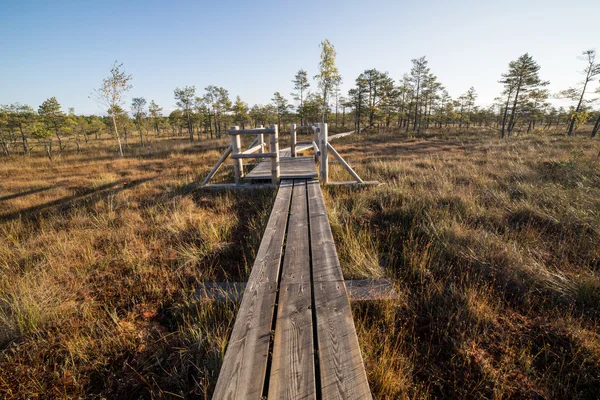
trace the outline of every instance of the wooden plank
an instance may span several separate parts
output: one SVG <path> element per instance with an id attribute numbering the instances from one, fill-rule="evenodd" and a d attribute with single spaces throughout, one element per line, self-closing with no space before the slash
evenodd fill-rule
<path id="1" fill-rule="evenodd" d="M 193 190 L 197 189 L 210 190 L 217 190 L 215 191 L 224 190 L 243 190 L 250 189 L 254 190 L 261 189 L 276 189 L 278 185 L 268 184 L 242 184 L 238 185 L 234 183 L 224 183 L 222 184 L 208 184 L 204 185 L 194 184 L 189 184 L 185 186 L 185 190 Z"/>
<path id="2" fill-rule="evenodd" d="M 240 154 L 235 154 L 231 156 L 234 159 L 246 159 L 267 158 L 271 158 L 276 156 L 278 154 L 274 153 L 259 153 L 255 154 L 247 153 L 238 153 Z M 256 146 L 259 147 L 261 146 Z"/>
<path id="3" fill-rule="evenodd" d="M 313 284 L 317 330 L 320 377 L 322 399 L 372 399 L 354 326 L 349 302 L 330 226 L 328 221 L 321 189 L 317 182 L 309 182 L 307 186 L 310 224 L 310 237 L 312 252 Z"/>
<path id="4" fill-rule="evenodd" d="M 312 293 L 310 277 L 310 262 L 308 228 L 308 220 L 306 198 L 306 181 L 296 181 L 294 187 L 282 273 L 277 316 L 268 398 L 273 399 L 316 399 L 312 313 Z"/>
<path id="5" fill-rule="evenodd" d="M 252 144 L 249 148 L 241 153 L 242 154 L 251 154 L 256 153 L 262 150 L 264 146 L 259 144 L 257 145 Z M 255 142 L 259 141 L 258 140 L 258 138 L 253 141 Z"/>
<path id="6" fill-rule="evenodd" d="M 354 130 L 352 131 L 346 132 L 333 135 L 329 136 L 329 141 L 333 140 L 353 134 L 355 132 Z"/>
<path id="7" fill-rule="evenodd" d="M 387 279 L 367 279 L 363 280 L 345 280 L 347 294 L 350 302 L 358 302 L 394 300 L 398 299 L 399 295 L 392 283 Z M 198 301 L 219 302 L 227 302 L 225 301 L 239 302 L 242 298 L 246 283 L 244 282 L 203 282 L 196 292 L 195 297 Z"/>
<path id="8" fill-rule="evenodd" d="M 318 177 L 315 164 L 312 157 L 280 157 L 280 175 L 281 179 L 314 179 Z M 272 176 L 271 165 L 271 161 L 266 161 L 260 163 L 251 171 L 246 175 L 246 179 L 253 180 L 271 180 Z"/>
<path id="9" fill-rule="evenodd" d="M 230 135 L 237 135 L 241 134 L 246 135 L 270 134 L 274 133 L 274 128 L 258 128 L 256 129 L 248 129 L 234 130 L 232 129 L 228 131 L 229 136 Z"/>
<path id="10" fill-rule="evenodd" d="M 314 283 L 315 308 L 317 327 L 321 392 L 323 400 L 339 399 L 348 400 L 364 400 L 372 398 L 354 325 L 350 306 L 343 281 L 320 281 Z"/>
<path id="11" fill-rule="evenodd" d="M 313 277 L 315 281 L 341 281 L 343 278 L 336 249 L 326 211 L 321 189 L 318 182 L 314 181 L 307 184 L 310 224 L 310 233 L 312 252 L 312 259 Z"/>
<path id="12" fill-rule="evenodd" d="M 344 281 L 349 299 L 352 302 L 374 301 L 381 300 L 395 300 L 399 298 L 399 296 L 391 281 L 387 279 L 366 279 L 362 280 L 346 280 Z"/>
<path id="13" fill-rule="evenodd" d="M 380 185 L 380 181 L 364 181 L 360 182 L 356 181 L 336 181 L 334 182 L 331 181 L 327 182 L 328 187 L 329 186 L 376 186 Z"/>
<path id="14" fill-rule="evenodd" d="M 273 317 L 281 258 L 292 190 L 292 181 L 282 181 L 249 278 L 228 345 L 215 390 L 213 399 L 261 399 L 267 367 L 271 325 Z"/>

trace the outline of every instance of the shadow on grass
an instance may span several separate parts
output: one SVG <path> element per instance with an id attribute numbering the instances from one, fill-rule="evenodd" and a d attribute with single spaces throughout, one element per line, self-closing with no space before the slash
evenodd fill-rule
<path id="1" fill-rule="evenodd" d="M 42 212 L 55 208 L 64 210 L 88 202 L 96 202 L 105 197 L 139 185 L 151 181 L 157 177 L 150 178 L 140 179 L 132 181 L 122 181 L 113 182 L 102 185 L 95 189 L 85 193 L 68 196 L 39 205 L 27 208 L 0 216 L 0 221 L 8 221 L 20 218 L 31 219 L 35 218 Z"/>
<path id="2" fill-rule="evenodd" d="M 49 187 L 45 187 L 33 189 L 18 193 L 1 197 L 0 196 L 0 201 L 4 201 L 18 198 L 23 197 L 34 194 L 46 191 L 54 188 L 54 186 L 47 186 Z"/>

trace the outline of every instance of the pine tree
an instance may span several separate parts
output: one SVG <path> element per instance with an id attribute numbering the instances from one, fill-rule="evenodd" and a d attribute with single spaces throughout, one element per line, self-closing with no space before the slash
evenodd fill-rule
<path id="1" fill-rule="evenodd" d="M 300 117 L 302 126 L 304 123 L 304 100 L 307 94 L 310 85 L 308 81 L 307 72 L 301 68 L 295 76 L 293 81 L 294 87 L 295 92 L 292 93 L 294 100 L 299 101 L 298 113 Z"/>
<path id="2" fill-rule="evenodd" d="M 162 116 L 162 112 L 163 108 L 157 105 L 152 99 L 148 108 L 149 114 L 152 120 L 157 137 L 159 136 L 160 132 L 160 130 L 159 121 Z"/>
<path id="3" fill-rule="evenodd" d="M 569 88 L 560 92 L 558 97 L 568 98 L 577 102 L 574 112 L 571 116 L 567 133 L 570 137 L 573 132 L 575 125 L 579 113 L 582 112 L 586 104 L 585 96 L 587 87 L 600 73 L 600 63 L 596 63 L 596 51 L 592 49 L 581 52 L 583 56 L 579 57 L 586 62 L 586 66 L 583 71 L 584 79 L 581 83 L 582 86 L 578 88 Z"/>
<path id="4" fill-rule="evenodd" d="M 509 62 L 509 72 L 502 74 L 502 78 L 499 82 L 505 85 L 505 89 L 503 93 L 507 96 L 507 102 L 502 123 L 502 138 L 505 138 L 505 131 L 508 137 L 512 135 L 511 134 L 517 121 L 517 116 L 523 103 L 527 100 L 527 94 L 532 90 L 540 88 L 549 84 L 549 81 L 542 81 L 539 76 L 540 67 L 527 52 L 516 60 Z M 512 100 L 510 115 L 507 126 L 508 106 Z"/>
<path id="5" fill-rule="evenodd" d="M 192 111 L 192 107 L 194 103 L 195 93 L 196 89 L 195 86 L 187 86 L 182 89 L 178 88 L 174 89 L 174 96 L 177 101 L 177 105 L 180 109 L 187 122 L 188 133 L 190 142 L 193 142 L 194 139 L 193 134 L 193 128 L 191 118 Z"/>

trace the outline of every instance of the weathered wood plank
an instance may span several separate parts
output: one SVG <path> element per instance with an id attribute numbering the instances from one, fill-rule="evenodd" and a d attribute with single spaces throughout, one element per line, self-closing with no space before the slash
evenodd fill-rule
<path id="1" fill-rule="evenodd" d="M 310 281 L 299 283 L 281 283 L 272 364 L 268 399 L 316 399 L 314 362 L 314 351 L 311 300 L 311 288 Z"/>
<path id="2" fill-rule="evenodd" d="M 352 302 L 357 302 L 381 300 L 395 300 L 399 298 L 399 295 L 391 281 L 387 279 L 366 279 L 362 280 L 346 280 L 344 281 L 349 299 Z"/>
<path id="3" fill-rule="evenodd" d="M 310 263 L 308 226 L 307 185 L 305 180 L 298 180 L 294 182 L 294 186 L 288 226 L 288 231 L 285 249 L 281 280 L 282 283 L 297 283 L 310 281 Z"/>
<path id="4" fill-rule="evenodd" d="M 276 326 L 273 350 L 273 356 L 269 386 L 269 398 L 276 399 L 311 399 L 316 398 L 312 315 L 312 293 L 310 277 L 310 263 L 306 190 L 306 181 L 295 181 L 288 228 L 280 288 Z"/>
<path id="5" fill-rule="evenodd" d="M 372 399 L 354 325 L 350 306 L 343 281 L 320 281 L 314 283 L 319 360 L 321 392 L 323 400 L 337 399 L 350 400 L 361 400 Z"/>
<path id="6" fill-rule="evenodd" d="M 240 154 L 235 154 L 231 156 L 234 159 L 247 159 L 266 158 L 270 158 L 274 157 L 278 154 L 276 153 L 259 153 L 255 154 L 251 153 L 238 153 Z"/>
<path id="7" fill-rule="evenodd" d="M 350 302 L 360 302 L 384 300 L 394 300 L 399 298 L 399 294 L 395 289 L 391 281 L 385 278 L 372 280 L 371 279 L 359 280 L 345 280 L 346 289 Z M 195 298 L 200 301 L 209 301 L 224 302 L 229 301 L 236 302 L 241 301 L 246 284 L 245 282 L 203 282 L 196 292 Z"/>
<path id="8" fill-rule="evenodd" d="M 268 357 L 270 334 L 273 316 L 281 258 L 292 190 L 292 181 L 282 181 L 249 278 L 228 345 L 215 390 L 213 399 L 261 399 L 265 379 Z"/>
<path id="9" fill-rule="evenodd" d="M 312 259 L 313 277 L 315 281 L 341 281 L 343 278 L 336 249 L 327 215 L 321 190 L 318 181 L 307 183 L 310 225 L 310 233 L 312 252 Z"/>
<path id="10" fill-rule="evenodd" d="M 316 166 L 312 157 L 280 157 L 280 175 L 281 179 L 313 179 L 317 178 Z M 271 162 L 268 160 L 260 163 L 251 171 L 246 175 L 246 179 L 253 180 L 270 180 L 272 176 L 271 169 Z"/>
<path id="11" fill-rule="evenodd" d="M 234 183 L 225 183 L 221 184 L 208 184 L 204 185 L 196 184 L 189 184 L 184 187 L 185 190 L 196 190 L 200 189 L 205 190 L 212 190 L 216 191 L 225 190 L 231 190 L 238 191 L 250 189 L 252 190 L 263 189 L 261 190 L 270 189 L 276 189 L 278 185 L 268 184 L 242 184 L 238 185 Z"/>
<path id="12" fill-rule="evenodd" d="M 336 181 L 334 182 L 330 181 L 326 183 L 329 186 L 353 186 L 357 187 L 368 186 L 379 186 L 381 182 L 377 181 L 364 181 L 360 182 L 356 181 Z"/>
<path id="13" fill-rule="evenodd" d="M 313 284 L 317 330 L 321 393 L 323 399 L 371 399 L 371 395 L 354 326 L 349 302 L 330 226 L 327 217 L 323 196 L 318 182 L 307 182 L 310 225 L 310 236 L 312 252 Z"/>
<path id="14" fill-rule="evenodd" d="M 271 128 L 257 128 L 255 129 L 248 129 L 234 130 L 232 129 L 228 131 L 229 136 L 230 135 L 241 135 L 239 134 L 247 135 L 268 134 L 273 134 L 275 129 Z"/>

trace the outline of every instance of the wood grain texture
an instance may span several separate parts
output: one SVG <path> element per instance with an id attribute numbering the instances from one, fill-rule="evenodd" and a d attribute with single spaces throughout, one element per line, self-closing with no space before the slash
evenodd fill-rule
<path id="1" fill-rule="evenodd" d="M 307 186 L 310 224 L 310 236 L 312 251 L 313 284 L 319 355 L 320 379 L 322 399 L 372 399 L 352 317 L 351 309 L 325 208 L 322 192 L 318 182 L 308 182 Z"/>
<path id="2" fill-rule="evenodd" d="M 351 310 L 343 280 L 314 282 L 315 301 L 319 355 L 320 377 L 322 400 L 328 400 L 332 399 L 357 400 L 372 399 L 357 337 L 353 322 Z"/>
<path id="3" fill-rule="evenodd" d="M 213 399 L 261 399 L 266 372 L 268 357 L 270 334 L 277 288 L 280 264 L 292 190 L 292 181 L 282 181 L 247 284 L 225 355 L 213 397 Z"/>
<path id="4" fill-rule="evenodd" d="M 343 277 L 328 218 L 319 182 L 316 181 L 307 183 L 310 225 L 310 233 L 312 252 L 312 258 L 313 278 L 315 282 L 322 281 L 342 281 Z"/>
<path id="5" fill-rule="evenodd" d="M 312 157 L 283 157 L 283 154 L 280 159 L 280 175 L 281 179 L 313 179 L 317 178 L 317 173 L 315 164 Z M 267 160 L 262 162 L 261 162 L 251 171 L 246 175 L 246 179 L 253 180 L 270 180 L 272 176 L 271 161 Z"/>
<path id="6" fill-rule="evenodd" d="M 272 363 L 268 399 L 316 399 L 313 332 L 311 302 L 311 288 L 310 281 L 300 283 L 281 283 Z"/>
<path id="7" fill-rule="evenodd" d="M 390 280 L 386 279 L 369 280 L 344 280 L 346 289 L 350 302 L 362 302 L 382 300 L 395 300 L 401 297 Z M 242 298 L 246 283 L 244 282 L 203 282 L 196 291 L 195 297 L 198 301 L 202 302 L 206 301 L 211 302 L 228 302 L 226 301 L 239 302 Z"/>
<path id="8" fill-rule="evenodd" d="M 307 193 L 307 185 L 305 180 L 296 180 L 294 184 L 288 227 L 288 232 L 286 241 L 285 252 L 282 270 L 281 283 L 301 283 L 310 281 L 310 262 L 309 243 L 308 220 Z"/>
<path id="9" fill-rule="evenodd" d="M 312 292 L 310 276 L 310 264 L 306 187 L 306 181 L 296 181 L 294 186 L 280 287 L 277 318 L 273 350 L 273 357 L 269 387 L 269 399 L 316 399 L 312 313 Z"/>

